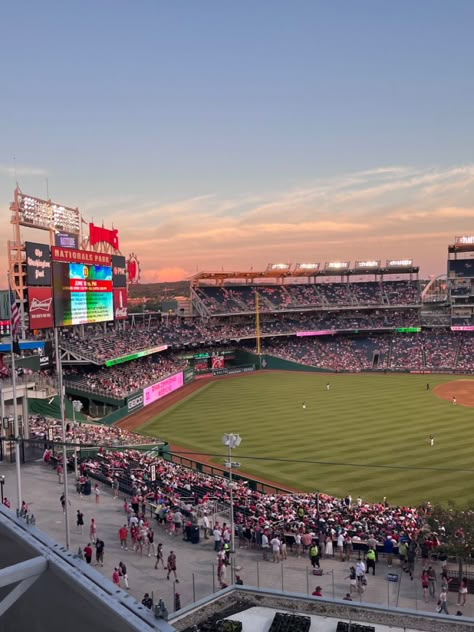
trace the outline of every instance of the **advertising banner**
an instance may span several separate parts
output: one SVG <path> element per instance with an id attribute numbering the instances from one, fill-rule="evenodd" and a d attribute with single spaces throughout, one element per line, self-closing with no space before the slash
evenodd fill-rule
<path id="1" fill-rule="evenodd" d="M 104 253 L 80 250 L 69 248 L 62 248 L 54 245 L 51 249 L 51 256 L 54 261 L 60 261 L 68 263 L 79 263 L 111 266 L 111 255 Z"/>
<path id="2" fill-rule="evenodd" d="M 127 284 L 127 279 L 126 275 L 127 271 L 126 261 L 125 257 L 121 256 L 112 255 L 113 286 L 117 288 L 125 288 Z"/>
<path id="3" fill-rule="evenodd" d="M 187 384 L 193 381 L 194 376 L 194 372 L 192 368 L 188 368 L 184 370 L 183 374 L 184 380 L 184 384 Z"/>
<path id="4" fill-rule="evenodd" d="M 39 288 L 29 287 L 28 292 L 29 320 L 29 326 L 31 330 L 49 328 L 53 327 L 53 306 L 52 287 L 37 287 Z"/>
<path id="5" fill-rule="evenodd" d="M 114 320 L 122 320 L 127 318 L 128 311 L 127 310 L 127 288 L 113 288 L 113 302 L 114 316 Z"/>
<path id="6" fill-rule="evenodd" d="M 31 242 L 26 242 L 25 245 L 26 252 L 27 276 L 27 282 L 28 286 L 51 286 L 51 258 L 49 246 Z"/>
<path id="7" fill-rule="evenodd" d="M 166 350 L 169 347 L 166 345 L 160 345 L 160 346 L 147 349 L 138 352 L 117 357 L 106 361 L 105 364 L 108 367 L 112 366 L 147 356 Z"/>
<path id="8" fill-rule="evenodd" d="M 144 406 L 144 402 L 143 391 L 141 390 L 135 393 L 127 398 L 127 405 L 128 413 L 134 412 L 138 410 Z"/>
<path id="9" fill-rule="evenodd" d="M 212 369 L 220 369 L 224 368 L 224 357 L 222 356 L 213 356 L 211 363 Z"/>
<path id="10" fill-rule="evenodd" d="M 256 370 L 256 365 L 244 365 L 244 366 L 219 369 L 212 369 L 212 375 L 216 377 L 219 376 L 229 375 L 233 375 L 243 373 L 252 372 Z"/>
<path id="11" fill-rule="evenodd" d="M 183 386 L 183 372 L 180 372 L 144 389 L 143 393 L 144 397 L 144 407 L 158 400 L 177 389 Z"/>
<path id="12" fill-rule="evenodd" d="M 45 341 L 44 347 L 40 347 L 38 351 L 40 364 L 40 370 L 52 368 L 54 359 L 53 350 L 53 346 L 52 341 Z"/>

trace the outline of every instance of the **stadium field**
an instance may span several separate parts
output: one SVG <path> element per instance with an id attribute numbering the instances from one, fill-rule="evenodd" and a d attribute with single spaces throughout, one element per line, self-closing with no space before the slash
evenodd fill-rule
<path id="1" fill-rule="evenodd" d="M 390 374 L 386 375 L 359 374 L 275 373 L 269 372 L 229 379 L 216 379 L 147 422 L 137 430 L 147 435 L 158 436 L 181 447 L 213 454 L 212 461 L 220 465 L 224 462 L 225 448 L 220 444 L 223 432 L 238 432 L 242 438 L 241 446 L 233 452 L 233 460 L 241 462 L 241 471 L 303 491 L 319 491 L 339 496 L 350 494 L 355 498 L 359 495 L 371 501 L 381 500 L 386 495 L 390 502 L 405 504 L 454 500 L 463 505 L 474 499 L 471 476 L 474 472 L 474 409 L 439 398 L 434 391 L 436 386 L 451 382 L 454 391 L 459 376 Z M 474 378 L 462 385 L 474 391 Z M 434 446 L 430 446 L 430 434 L 434 435 Z"/>

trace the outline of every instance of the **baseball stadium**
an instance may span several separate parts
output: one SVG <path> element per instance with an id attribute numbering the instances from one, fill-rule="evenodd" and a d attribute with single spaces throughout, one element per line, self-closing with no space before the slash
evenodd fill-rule
<path id="1" fill-rule="evenodd" d="M 88 494 L 96 483 L 133 496 L 140 485 L 146 498 L 166 498 L 172 508 L 179 498 L 192 498 L 198 507 L 212 501 L 230 509 L 231 536 L 257 543 L 261 524 L 294 537 L 304 514 L 312 524 L 344 524 L 344 533 L 362 540 L 374 532 L 379 540 L 389 531 L 419 534 L 427 507 L 454 501 L 463 509 L 472 503 L 474 374 L 474 236 L 457 236 L 447 247 L 446 274 L 424 280 L 413 258 L 347 262 L 342 251 L 328 262 L 271 263 L 261 271 L 198 272 L 187 281 L 187 295 L 176 300 L 172 310 L 128 312 L 128 296 L 141 279 L 138 255 L 121 253 L 118 231 L 86 221 L 79 210 L 23 194 L 17 187 L 11 208 L 14 239 L 8 243 L 10 289 L 2 297 L 1 327 L 4 338 L 0 350 L 2 428 L 1 460 L 25 464 L 44 458 L 90 480 Z M 36 242 L 24 240 L 23 228 L 43 232 Z"/>

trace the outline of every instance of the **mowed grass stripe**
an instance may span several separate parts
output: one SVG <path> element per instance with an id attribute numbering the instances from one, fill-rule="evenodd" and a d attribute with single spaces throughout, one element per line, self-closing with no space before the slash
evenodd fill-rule
<path id="1" fill-rule="evenodd" d="M 442 497 L 466 502 L 473 497 L 468 482 L 470 474 L 408 469 L 415 466 L 474 469 L 474 460 L 471 447 L 474 436 L 474 410 L 440 400 L 431 391 L 437 384 L 452 380 L 452 376 L 374 375 L 338 375 L 263 373 L 230 380 L 217 380 L 147 423 L 146 434 L 153 434 L 189 449 L 221 455 L 213 460 L 222 465 L 225 458 L 220 436 L 225 432 L 240 432 L 243 444 L 234 453 L 234 459 L 242 462 L 242 470 L 290 486 L 312 491 L 316 489 L 339 495 L 349 493 L 377 501 L 385 495 L 398 502 L 417 502 Z M 243 458 L 246 456 L 293 459 L 293 463 Z M 297 462 L 302 460 L 319 461 L 353 465 L 327 465 Z M 367 465 L 396 465 L 407 469 L 369 468 Z M 429 447 L 429 436 L 435 434 L 435 447 Z M 330 381 L 330 392 L 326 390 L 326 381 Z M 426 381 L 432 389 L 426 392 Z"/>

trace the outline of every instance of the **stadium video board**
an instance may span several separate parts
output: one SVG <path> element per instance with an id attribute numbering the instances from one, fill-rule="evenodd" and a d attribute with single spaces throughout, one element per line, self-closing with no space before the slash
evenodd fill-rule
<path id="1" fill-rule="evenodd" d="M 68 326 L 103 322 L 113 320 L 113 291 L 111 257 L 102 253 L 52 247 L 52 254 L 54 318 L 55 326 Z"/>

